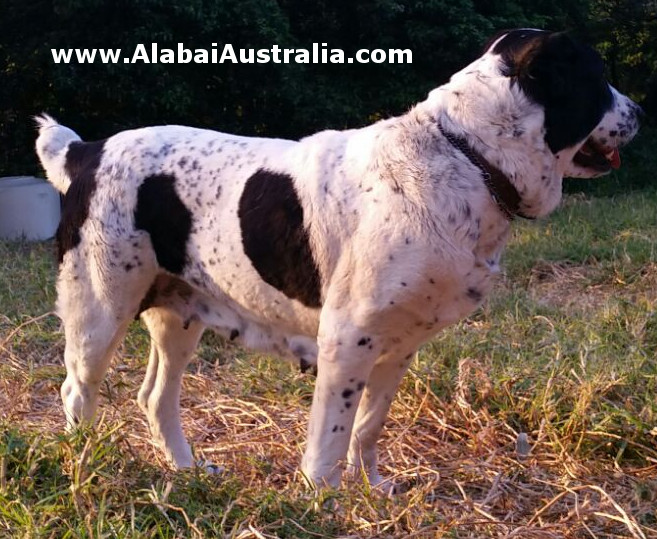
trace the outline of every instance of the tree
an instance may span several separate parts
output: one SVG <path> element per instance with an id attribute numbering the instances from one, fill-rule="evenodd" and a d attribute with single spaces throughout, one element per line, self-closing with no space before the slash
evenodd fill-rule
<path id="1" fill-rule="evenodd" d="M 0 175 L 38 172 L 33 150 L 34 132 L 30 117 L 45 110 L 78 130 L 85 139 L 101 138 L 121 129 L 163 123 L 182 123 L 237 133 L 296 138 L 324 128 L 358 127 L 382 117 L 401 113 L 477 56 L 490 36 L 500 29 L 523 26 L 570 30 L 598 45 L 609 62 L 612 81 L 653 110 L 657 99 L 657 35 L 654 3 L 638 0 L 589 0 L 578 3 L 565 0 L 317 0 L 2 0 L 0 4 L 0 148 Z M 140 43 L 149 48 L 151 43 L 175 48 L 178 42 L 189 48 L 220 49 L 228 42 L 239 48 L 301 47 L 311 49 L 313 42 L 343 49 L 351 57 L 359 49 L 411 49 L 413 64 L 162 64 L 54 64 L 51 48 L 114 48 L 130 53 Z"/>

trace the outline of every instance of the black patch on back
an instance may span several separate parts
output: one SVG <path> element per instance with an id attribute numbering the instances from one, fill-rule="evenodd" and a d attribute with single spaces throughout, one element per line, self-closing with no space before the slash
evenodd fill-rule
<path id="1" fill-rule="evenodd" d="M 306 306 L 315 308 L 321 306 L 320 279 L 319 272 L 312 254 L 307 231 L 304 227 L 303 210 L 296 192 L 292 177 L 287 174 L 260 169 L 247 180 L 239 204 L 239 215 L 244 251 L 263 280 L 289 297 L 298 300 Z"/>
<path id="2" fill-rule="evenodd" d="M 181 274 L 187 261 L 187 244 L 192 225 L 192 214 L 180 199 L 175 189 L 175 176 L 168 174 L 156 174 L 146 178 L 138 190 L 137 203 L 134 215 L 135 227 L 149 233 L 158 264 L 167 271 L 176 274 Z"/>
<path id="3" fill-rule="evenodd" d="M 546 142 L 553 153 L 585 140 L 604 115 L 613 106 L 613 97 L 604 76 L 604 66 L 601 57 L 590 47 L 577 43 L 565 33 L 554 33 L 532 30 L 516 30 L 510 32 L 494 46 L 492 52 L 501 55 L 505 66 L 503 75 L 512 77 L 530 99 L 543 107 L 545 111 Z"/>
<path id="4" fill-rule="evenodd" d="M 103 154 L 105 140 L 90 142 L 73 142 L 69 145 L 66 155 L 64 168 L 66 175 L 71 179 L 71 184 L 63 198 L 60 223 L 57 230 L 56 239 L 59 263 L 61 264 L 65 253 L 80 244 L 80 229 L 88 217 L 90 200 L 96 188 L 96 173 Z"/>

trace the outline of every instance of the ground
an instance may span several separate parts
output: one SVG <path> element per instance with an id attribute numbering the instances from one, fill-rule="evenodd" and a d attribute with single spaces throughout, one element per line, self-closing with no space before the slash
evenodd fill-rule
<path id="1" fill-rule="evenodd" d="M 151 443 L 144 418 L 134 400 L 144 372 L 148 339 L 145 329 L 136 321 L 114 362 L 103 390 L 98 428 L 66 436 L 58 389 L 64 378 L 63 341 L 58 319 L 53 315 L 55 266 L 53 243 L 0 245 L 0 537 L 395 537 L 657 537 L 657 242 L 657 192 L 644 190 L 611 197 L 569 196 L 558 213 L 543 222 L 518 224 L 506 256 L 506 271 L 491 298 L 475 315 L 437 337 L 420 351 L 396 398 L 380 444 L 382 472 L 406 481 L 409 491 L 390 500 L 360 484 L 314 497 L 295 472 L 300 460 L 314 379 L 287 363 L 243 351 L 207 333 L 185 379 L 182 422 L 198 456 L 227 467 L 223 476 L 171 471 Z"/>

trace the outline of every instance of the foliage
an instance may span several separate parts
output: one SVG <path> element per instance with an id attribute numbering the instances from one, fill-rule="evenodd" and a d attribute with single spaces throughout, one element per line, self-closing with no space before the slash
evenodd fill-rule
<path id="1" fill-rule="evenodd" d="M 3 0 L 0 4 L 0 170 L 0 175 L 32 173 L 39 171 L 33 152 L 34 131 L 30 117 L 45 110 L 80 131 L 85 140 L 103 137 L 121 129 L 153 124 L 182 123 L 232 132 L 296 138 L 320 129 L 354 127 L 403 111 L 477 55 L 489 37 L 502 28 L 526 26 L 570 30 L 596 41 L 611 63 L 613 79 L 647 102 L 655 101 L 656 21 L 648 6 L 655 4 L 636 0 L 592 0 L 588 2 L 509 0 L 364 0 L 360 1 L 250 0 Z M 312 47 L 312 43 L 327 43 L 329 48 L 342 48 L 350 55 L 360 48 L 412 49 L 413 64 L 162 64 L 54 64 L 50 48 L 116 48 L 132 52 L 137 44 L 159 43 L 160 49 L 182 43 L 188 48 L 221 49 L 226 42 L 237 48 Z"/>
<path id="2" fill-rule="evenodd" d="M 593 22 L 591 26 L 593 37 L 598 44 L 599 49 L 607 63 L 610 80 L 636 100 L 642 103 L 653 115 L 657 110 L 657 3 L 649 0 L 592 0 L 590 16 Z"/>

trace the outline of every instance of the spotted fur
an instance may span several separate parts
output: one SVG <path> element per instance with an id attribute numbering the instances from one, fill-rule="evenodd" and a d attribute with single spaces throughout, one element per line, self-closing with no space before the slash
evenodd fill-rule
<path id="1" fill-rule="evenodd" d="M 355 130 L 324 131 L 298 141 L 243 137 L 180 126 L 160 126 L 121 132 L 101 143 L 84 144 L 75 133 L 46 116 L 39 118 L 38 154 L 50 180 L 65 196 L 65 210 L 59 235 L 63 244 L 58 283 L 58 311 L 65 325 L 67 376 L 61 390 L 69 425 L 94 418 L 100 382 L 131 318 L 140 313 L 152 337 L 148 369 L 138 397 L 154 438 L 177 468 L 195 464 L 179 420 L 180 379 L 204 329 L 209 328 L 245 346 L 291 359 L 304 370 L 318 369 L 302 470 L 313 483 L 337 485 L 345 466 L 357 473 L 361 465 L 373 484 L 382 483 L 377 470 L 376 443 L 396 389 L 418 347 L 442 329 L 474 311 L 492 289 L 511 223 L 485 184 L 482 170 L 499 170 L 519 196 L 518 215 L 540 218 L 559 204 L 563 176 L 595 177 L 619 163 L 617 149 L 636 134 L 638 107 L 604 82 L 599 56 L 566 36 L 533 30 L 516 30 L 496 37 L 481 56 L 404 115 Z M 471 153 L 453 145 L 443 133 L 468 142 Z M 466 152 L 488 163 L 479 167 Z"/>

